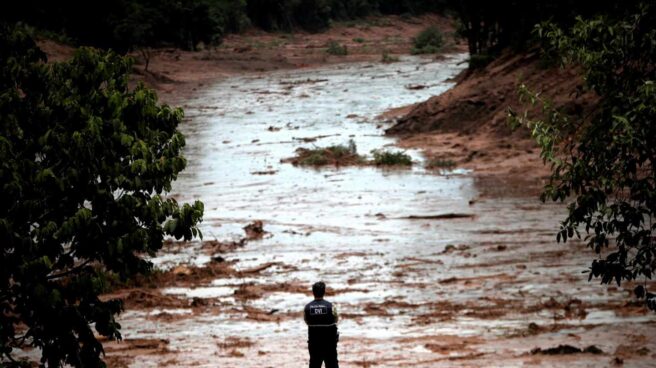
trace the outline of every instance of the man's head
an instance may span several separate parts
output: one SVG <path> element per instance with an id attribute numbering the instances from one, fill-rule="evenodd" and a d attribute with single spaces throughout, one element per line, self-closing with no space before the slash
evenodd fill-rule
<path id="1" fill-rule="evenodd" d="M 313 284 L 312 289 L 313 294 L 316 299 L 322 299 L 325 294 L 325 287 L 326 287 L 324 282 L 317 282 Z"/>

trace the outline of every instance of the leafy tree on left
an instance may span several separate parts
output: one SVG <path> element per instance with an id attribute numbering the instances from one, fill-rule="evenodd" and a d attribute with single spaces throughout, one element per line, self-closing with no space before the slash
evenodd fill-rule
<path id="1" fill-rule="evenodd" d="M 0 239 L 2 254 L 0 261 L 0 365 L 18 365 L 13 349 L 28 346 L 39 348 L 42 353 L 41 364 L 53 367 L 69 364 L 75 366 L 104 366 L 98 335 L 116 339 L 121 337 L 115 317 L 122 309 L 121 300 L 105 300 L 98 297 L 107 290 L 108 278 L 125 278 L 150 271 L 152 265 L 143 257 L 159 250 L 166 235 L 187 239 L 201 235 L 196 225 L 202 220 L 203 206 L 201 202 L 179 206 L 175 200 L 163 197 L 186 164 L 182 152 L 185 142 L 177 127 L 182 118 L 182 111 L 158 104 L 155 93 L 141 85 L 128 89 L 130 61 L 114 54 L 81 48 L 70 62 L 45 64 L 45 56 L 27 35 L 11 27 L 0 24 Z"/>

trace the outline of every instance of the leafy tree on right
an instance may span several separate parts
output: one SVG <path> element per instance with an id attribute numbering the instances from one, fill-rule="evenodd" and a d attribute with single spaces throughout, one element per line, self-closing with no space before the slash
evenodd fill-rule
<path id="1" fill-rule="evenodd" d="M 647 289 L 647 283 L 656 268 L 656 168 L 656 7 L 644 4 L 637 7 L 634 13 L 620 19 L 613 19 L 609 16 L 600 16 L 588 19 L 578 18 L 571 28 L 565 29 L 548 22 L 536 26 L 535 32 L 542 41 L 545 53 L 565 64 L 574 64 L 580 66 L 585 82 L 585 87 L 598 94 L 599 102 L 592 116 L 585 118 L 575 118 L 560 111 L 524 86 L 519 87 L 521 96 L 532 104 L 543 104 L 543 118 L 535 119 L 526 113 L 520 115 L 510 110 L 510 123 L 527 126 L 541 148 L 541 157 L 553 167 L 551 177 L 542 195 L 542 200 L 569 201 L 568 213 L 557 235 L 558 241 L 584 236 L 586 244 L 598 254 L 589 268 L 589 279 L 600 278 L 603 284 L 637 280 L 635 295 L 645 300 L 647 306 L 656 312 L 656 293 Z"/>

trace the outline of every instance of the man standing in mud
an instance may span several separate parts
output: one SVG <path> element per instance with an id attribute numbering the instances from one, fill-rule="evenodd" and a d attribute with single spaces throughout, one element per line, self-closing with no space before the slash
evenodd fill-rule
<path id="1" fill-rule="evenodd" d="M 339 339 L 339 335 L 337 327 L 338 317 L 336 307 L 331 303 L 323 299 L 326 285 L 322 282 L 317 282 L 312 287 L 313 294 L 315 299 L 305 306 L 304 315 L 305 322 L 308 326 L 308 346 L 310 357 L 309 368 L 320 368 L 324 361 L 326 368 L 338 368 L 337 345 Z"/>

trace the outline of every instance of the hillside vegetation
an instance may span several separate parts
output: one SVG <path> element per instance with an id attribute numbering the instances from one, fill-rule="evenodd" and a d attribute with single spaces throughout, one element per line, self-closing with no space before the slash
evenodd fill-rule
<path id="1" fill-rule="evenodd" d="M 219 44 L 225 34 L 243 31 L 246 27 L 253 26 L 269 31 L 291 31 L 297 29 L 315 32 L 327 29 L 332 21 L 353 19 L 373 14 L 417 14 L 429 11 L 443 11 L 448 1 L 407 0 L 403 1 L 381 0 L 282 0 L 278 1 L 256 0 L 122 0 L 95 2 L 88 2 L 77 0 L 66 0 L 54 2 L 45 0 L 28 0 L 7 5 L 0 12 L 0 21 L 11 22 L 22 22 L 76 45 L 90 45 L 124 52 L 135 48 L 157 46 L 173 46 L 189 50 L 195 50 L 205 44 Z"/>

